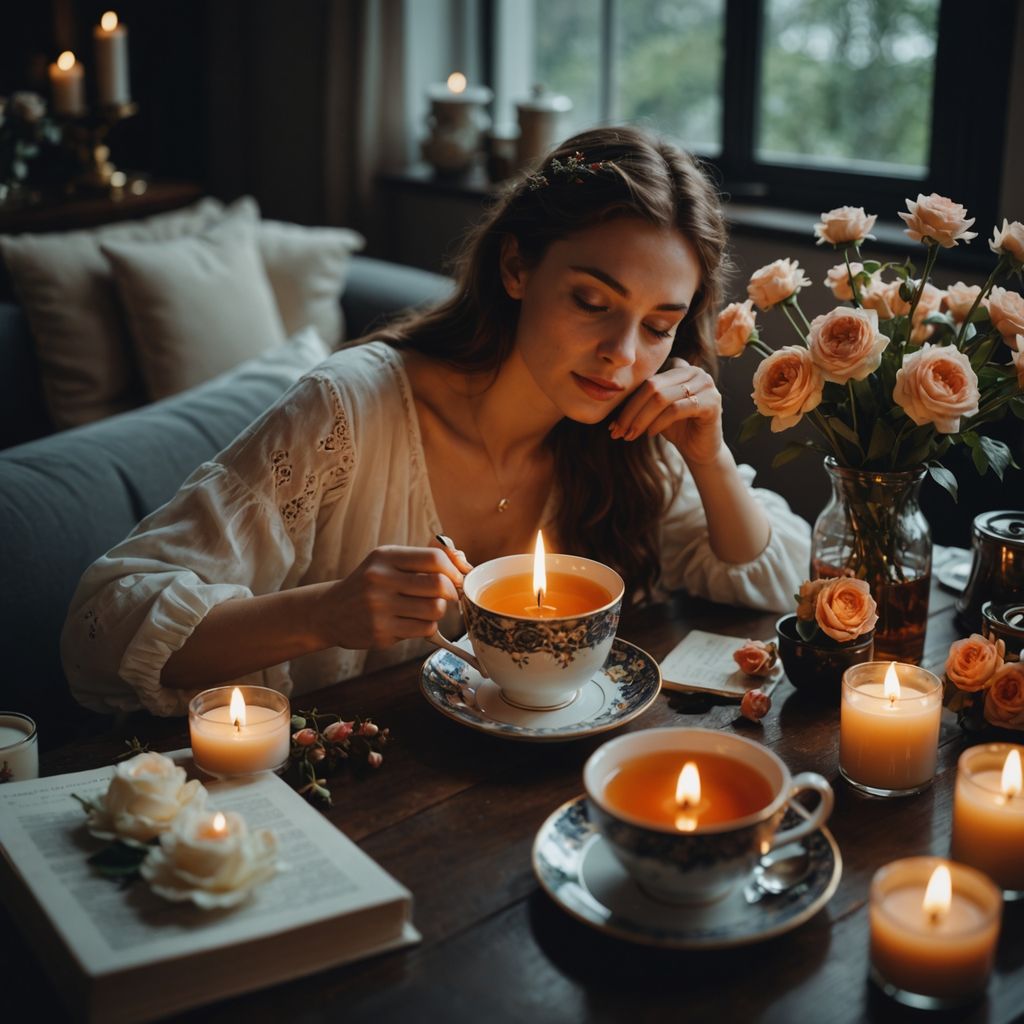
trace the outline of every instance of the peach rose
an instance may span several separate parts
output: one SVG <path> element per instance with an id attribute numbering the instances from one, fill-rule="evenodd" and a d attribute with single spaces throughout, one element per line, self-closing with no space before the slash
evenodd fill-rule
<path id="1" fill-rule="evenodd" d="M 844 384 L 850 379 L 863 380 L 878 367 L 889 339 L 878 330 L 878 316 L 875 310 L 837 307 L 829 313 L 816 317 L 811 324 L 808 340 L 808 348 L 813 362 L 821 371 L 826 381 Z"/>
<path id="2" fill-rule="evenodd" d="M 819 369 L 815 366 L 807 350 L 798 346 L 784 346 L 764 359 L 755 372 L 753 379 L 754 390 L 751 396 L 759 413 L 771 419 L 771 432 L 779 432 L 797 424 L 805 413 L 814 409 L 821 402 L 824 380 Z"/>
<path id="3" fill-rule="evenodd" d="M 1016 335 L 1024 333 L 1024 298 L 1020 293 L 996 286 L 992 290 L 989 297 L 989 314 L 992 324 L 1007 344 L 1012 346 Z"/>
<path id="4" fill-rule="evenodd" d="M 766 715 L 771 707 L 771 697 L 760 689 L 756 688 L 746 692 L 741 699 L 740 711 L 743 716 L 753 721 L 758 721 Z"/>
<path id="5" fill-rule="evenodd" d="M 754 332 L 756 315 L 752 310 L 752 299 L 741 302 L 734 302 L 725 307 L 718 316 L 716 327 L 716 348 L 719 356 L 725 358 L 735 357 L 741 355 Z"/>
<path id="6" fill-rule="evenodd" d="M 1024 335 L 1017 335 L 1014 340 L 1014 344 L 1011 354 L 1012 361 L 1017 373 L 1018 385 L 1024 391 Z"/>
<path id="7" fill-rule="evenodd" d="M 815 580 L 808 580 L 801 584 L 797 598 L 798 602 L 796 612 L 797 619 L 807 621 L 814 620 L 818 593 L 829 580 L 823 579 Z"/>
<path id="8" fill-rule="evenodd" d="M 951 645 L 945 667 L 945 674 L 960 690 L 975 692 L 984 689 L 998 669 L 1002 667 L 1006 644 L 1002 641 L 994 642 L 983 636 L 976 633 L 965 639 L 958 640 Z"/>
<path id="9" fill-rule="evenodd" d="M 899 282 L 885 282 L 875 276 L 868 286 L 861 290 L 861 304 L 863 308 L 874 310 L 880 319 L 890 319 L 898 313 L 890 305 L 890 298 L 894 295 L 896 301 L 902 305 L 906 305 L 905 313 L 910 306 L 902 301 L 898 295 Z"/>
<path id="10" fill-rule="evenodd" d="M 990 249 L 995 253 L 1009 255 L 1018 263 L 1024 263 L 1024 224 L 1017 221 L 1009 222 L 1004 218 L 1002 228 L 994 228 L 993 238 L 989 242 Z"/>
<path id="11" fill-rule="evenodd" d="M 919 344 L 931 336 L 935 329 L 934 325 L 924 323 L 925 318 L 933 313 L 939 312 L 946 293 L 927 282 L 914 312 L 913 327 L 910 339 L 913 344 Z"/>
<path id="12" fill-rule="evenodd" d="M 766 676 L 770 674 L 776 662 L 778 654 L 776 643 L 748 639 L 741 647 L 734 652 L 733 657 L 740 669 L 749 676 Z"/>
<path id="13" fill-rule="evenodd" d="M 853 301 L 853 292 L 850 282 L 851 273 L 854 277 L 863 271 L 863 265 L 859 262 L 851 261 L 848 270 L 846 264 L 838 264 L 829 270 L 826 278 L 822 283 L 831 290 L 835 298 L 841 301 Z M 862 294 L 870 285 L 858 283 L 858 289 Z M 876 281 L 876 275 L 871 276 L 871 285 Z"/>
<path id="14" fill-rule="evenodd" d="M 956 321 L 961 322 L 966 318 L 981 291 L 981 286 L 971 286 L 959 281 L 947 287 L 943 304 L 944 309 L 951 314 Z M 988 299 L 983 299 L 979 305 L 988 308 Z"/>
<path id="15" fill-rule="evenodd" d="M 862 207 L 843 206 L 821 214 L 822 220 L 813 227 L 818 244 L 829 243 L 833 245 L 840 245 L 851 242 L 858 244 L 866 238 L 874 238 L 870 234 L 878 215 L 867 215 Z"/>
<path id="16" fill-rule="evenodd" d="M 908 225 L 904 233 L 914 241 L 932 240 L 945 248 L 953 247 L 961 240 L 968 244 L 978 234 L 967 230 L 974 222 L 974 218 L 967 218 L 965 207 L 933 192 L 928 196 L 919 193 L 916 201 L 906 200 L 909 213 L 898 213 L 899 217 Z"/>
<path id="17" fill-rule="evenodd" d="M 780 259 L 755 271 L 749 280 L 747 288 L 750 299 L 762 310 L 767 310 L 797 293 L 803 287 L 809 286 L 812 282 L 806 277 L 796 260 Z"/>
<path id="18" fill-rule="evenodd" d="M 1012 662 L 1004 665 L 995 675 L 987 692 L 984 709 L 984 717 L 991 724 L 1007 728 L 1024 729 L 1024 662 Z"/>
<path id="19" fill-rule="evenodd" d="M 816 600 L 815 618 L 820 629 L 837 642 L 842 643 L 854 640 L 874 629 L 877 622 L 876 601 L 872 598 L 868 581 L 847 577 L 828 580 L 818 592 Z"/>
<path id="20" fill-rule="evenodd" d="M 978 380 L 966 354 L 951 346 L 934 346 L 925 344 L 922 348 L 905 356 L 901 367 L 897 372 L 893 399 L 918 426 L 932 422 L 939 433 L 954 433 L 960 430 L 960 418 L 977 415 L 979 402 Z"/>

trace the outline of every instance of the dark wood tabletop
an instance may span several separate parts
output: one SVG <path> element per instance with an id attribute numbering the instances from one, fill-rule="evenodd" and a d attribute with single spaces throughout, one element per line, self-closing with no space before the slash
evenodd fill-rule
<path id="1" fill-rule="evenodd" d="M 948 855 L 956 760 L 966 741 L 951 718 L 944 718 L 935 783 L 920 796 L 882 801 L 856 795 L 838 776 L 838 707 L 810 703 L 784 680 L 774 692 L 772 709 L 760 724 L 742 719 L 734 702 L 662 691 L 652 706 L 623 729 L 631 731 L 675 724 L 713 728 L 760 740 L 783 758 L 793 772 L 818 771 L 833 783 L 837 804 L 828 826 L 842 851 L 843 873 L 838 889 L 824 908 L 796 930 L 756 945 L 720 951 L 685 952 L 651 948 L 611 938 L 571 918 L 540 889 L 531 869 L 531 847 L 538 829 L 553 810 L 582 791 L 581 770 L 587 757 L 614 732 L 566 743 L 540 744 L 507 741 L 473 731 L 439 714 L 419 693 L 419 663 L 406 663 L 293 701 L 294 710 L 315 705 L 321 710 L 371 716 L 395 735 L 380 769 L 359 780 L 336 779 L 330 819 L 415 894 L 414 921 L 424 938 L 418 946 L 190 1012 L 183 1020 L 402 1022 L 753 1020 L 787 1022 L 905 1021 L 925 1016 L 890 1002 L 868 983 L 868 888 L 874 870 L 893 859 L 915 855 Z M 661 659 L 692 627 L 744 637 L 771 637 L 775 617 L 679 598 L 625 616 L 618 633 Z M 928 1017 L 993 1024 L 1017 1020 L 1024 1011 L 1024 906 L 1006 907 L 996 969 L 984 1001 L 958 1013 Z M 164 751 L 189 744 L 184 721 L 133 718 L 116 733 L 53 751 L 43 758 L 44 775 L 109 764 L 131 734 Z M 33 1010 L 47 1019 L 62 1019 L 41 969 L 23 950 L 12 950 L 5 963 L 20 988 L 34 993 Z M 933 592 L 924 666 L 939 671 L 955 632 L 951 595 L 936 588 Z"/>

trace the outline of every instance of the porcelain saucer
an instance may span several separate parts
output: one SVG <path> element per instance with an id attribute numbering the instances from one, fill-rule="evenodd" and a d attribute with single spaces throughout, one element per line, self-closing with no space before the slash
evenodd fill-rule
<path id="1" fill-rule="evenodd" d="M 542 825 L 533 844 L 532 859 L 534 871 L 542 887 L 560 907 L 579 920 L 607 934 L 641 944 L 682 949 L 710 949 L 734 947 L 757 942 L 790 931 L 809 919 L 828 902 L 838 886 L 842 868 L 840 850 L 828 830 L 821 828 L 802 841 L 810 856 L 810 874 L 801 882 L 780 896 L 764 896 L 752 904 L 746 899 L 741 885 L 720 900 L 706 906 L 674 906 L 650 898 L 631 880 L 587 818 L 586 798 L 581 795 L 558 808 Z M 788 810 L 782 827 L 796 824 L 799 819 L 794 811 Z"/>
<path id="2" fill-rule="evenodd" d="M 570 705 L 553 711 L 531 711 L 512 706 L 504 700 L 496 684 L 482 676 L 462 660 L 445 650 L 435 651 L 424 663 L 421 673 L 421 688 L 428 701 L 445 715 L 476 730 L 509 739 L 540 742 L 577 739 L 618 727 L 641 713 L 654 701 L 661 688 L 661 673 L 657 662 L 646 651 L 616 637 L 604 666 L 582 687 Z M 456 643 L 469 651 L 469 640 L 465 636 Z"/>

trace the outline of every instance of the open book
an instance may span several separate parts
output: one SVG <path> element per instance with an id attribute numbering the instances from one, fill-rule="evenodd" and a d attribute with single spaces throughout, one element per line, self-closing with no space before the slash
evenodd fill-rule
<path id="1" fill-rule="evenodd" d="M 108 768 L 0 786 L 0 894 L 76 1018 L 99 1022 L 144 1021 L 418 941 L 419 935 L 411 924 L 411 894 L 276 776 L 267 774 L 244 780 L 207 784 L 212 807 L 241 812 L 252 829 L 269 828 L 277 834 L 279 858 L 286 867 L 258 888 L 246 903 L 230 911 L 204 911 L 190 904 L 165 902 L 140 881 L 126 889 L 96 873 L 86 860 L 99 844 L 84 829 L 85 814 L 72 794 L 96 798 L 105 792 L 112 770 Z M 181 762 L 186 752 L 169 755 Z"/>

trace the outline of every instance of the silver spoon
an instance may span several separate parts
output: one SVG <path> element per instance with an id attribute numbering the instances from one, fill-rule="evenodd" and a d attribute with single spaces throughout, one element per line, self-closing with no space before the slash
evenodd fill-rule
<path id="1" fill-rule="evenodd" d="M 754 903 L 767 896 L 778 896 L 788 891 L 806 879 L 811 871 L 811 863 L 809 854 L 806 848 L 797 844 L 790 844 L 771 852 L 760 859 L 754 870 L 751 878 L 744 890 L 744 895 L 748 903 Z"/>

